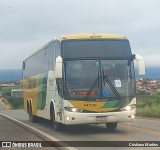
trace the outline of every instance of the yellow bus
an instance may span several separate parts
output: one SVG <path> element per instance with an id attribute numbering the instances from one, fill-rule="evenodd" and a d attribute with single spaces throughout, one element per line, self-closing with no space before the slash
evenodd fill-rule
<path id="1" fill-rule="evenodd" d="M 65 125 L 90 124 L 106 124 L 108 129 L 116 129 L 118 122 L 134 121 L 136 106 L 136 88 L 135 81 L 134 60 L 137 60 L 139 71 L 139 75 L 145 75 L 145 68 L 143 58 L 138 54 L 132 54 L 129 42 L 126 36 L 110 34 L 71 34 L 61 36 L 51 41 L 32 55 L 23 61 L 23 83 L 24 105 L 24 109 L 29 115 L 30 121 L 34 122 L 39 117 L 51 120 L 53 128 L 56 130 L 62 130 Z"/>

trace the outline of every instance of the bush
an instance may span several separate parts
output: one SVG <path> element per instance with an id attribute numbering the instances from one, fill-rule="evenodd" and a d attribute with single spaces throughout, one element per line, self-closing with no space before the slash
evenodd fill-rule
<path id="1" fill-rule="evenodd" d="M 142 96 L 138 96 L 137 99 L 137 115 L 147 117 L 153 117 L 160 118 L 160 93 L 158 93 L 154 96 L 145 96 L 147 95 Z"/>
<path id="2" fill-rule="evenodd" d="M 156 96 L 158 101 L 160 101 L 160 92 L 157 92 Z"/>
<path id="3" fill-rule="evenodd" d="M 24 106 L 23 98 L 11 97 L 11 90 L 13 89 L 20 88 L 17 86 L 18 87 L 13 86 L 15 87 L 0 87 L 0 92 L 2 95 L 2 97 L 5 97 L 5 103 L 9 102 L 12 106 L 13 109 L 17 109 L 25 107 Z"/>
<path id="4" fill-rule="evenodd" d="M 11 96 L 11 92 L 3 92 L 2 95 L 3 97 L 10 96 Z"/>
<path id="5" fill-rule="evenodd" d="M 157 105 L 155 105 L 150 106 L 152 107 L 148 106 L 147 106 L 143 108 L 137 108 L 137 115 L 147 117 L 151 117 L 160 118 L 160 108 L 159 110 L 160 106 L 160 105 L 155 106 Z"/>
<path id="6" fill-rule="evenodd" d="M 24 107 L 24 103 L 23 98 L 19 98 L 15 97 L 6 96 L 7 101 L 12 105 L 12 109 L 19 109 Z"/>

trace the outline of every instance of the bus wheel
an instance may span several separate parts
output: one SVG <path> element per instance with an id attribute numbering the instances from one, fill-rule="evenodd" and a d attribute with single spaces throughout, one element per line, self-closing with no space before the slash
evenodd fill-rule
<path id="1" fill-rule="evenodd" d="M 112 130 L 116 129 L 118 123 L 116 122 L 114 123 L 106 123 L 107 129 Z"/>
<path id="2" fill-rule="evenodd" d="M 29 120 L 32 122 L 36 122 L 37 121 L 37 117 L 32 114 L 32 107 L 30 103 L 28 110 L 29 116 Z"/>
<path id="3" fill-rule="evenodd" d="M 59 131 L 63 130 L 63 124 L 59 123 L 55 121 L 55 115 L 54 108 L 52 108 L 51 111 L 51 120 L 52 126 L 55 130 Z"/>

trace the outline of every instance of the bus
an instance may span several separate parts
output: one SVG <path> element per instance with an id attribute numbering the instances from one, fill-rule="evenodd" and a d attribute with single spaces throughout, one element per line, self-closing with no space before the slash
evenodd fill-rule
<path id="1" fill-rule="evenodd" d="M 23 85 L 24 109 L 29 115 L 30 122 L 35 122 L 39 117 L 51 120 L 52 126 L 55 130 L 62 130 L 67 125 L 90 124 L 106 124 L 107 129 L 116 129 L 118 122 L 127 122 L 134 121 L 136 109 L 136 88 L 135 79 L 134 60 L 137 60 L 138 71 L 139 75 L 145 75 L 145 68 L 143 58 L 138 54 L 132 54 L 129 41 L 124 35 L 104 34 L 94 34 L 72 34 L 59 36 L 48 43 L 29 57 L 23 61 Z"/>

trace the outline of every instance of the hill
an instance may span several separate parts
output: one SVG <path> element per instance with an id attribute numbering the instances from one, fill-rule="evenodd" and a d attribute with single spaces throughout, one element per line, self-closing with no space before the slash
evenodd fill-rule
<path id="1" fill-rule="evenodd" d="M 142 78 L 156 79 L 160 79 L 160 67 L 146 67 L 146 75 Z M 136 78 L 140 78 L 141 77 L 137 75 L 138 73 L 137 74 L 138 70 L 137 72 L 138 69 L 134 69 L 136 70 Z"/>
<path id="2" fill-rule="evenodd" d="M 20 69 L 0 69 L 0 81 L 14 81 L 21 80 L 22 78 L 22 70 Z M 160 67 L 146 67 L 146 75 L 144 76 L 145 78 L 156 79 L 160 79 Z M 135 69 L 136 71 L 136 78 L 140 78 L 141 77 L 137 75 L 137 69 Z"/>
<path id="3" fill-rule="evenodd" d="M 0 81 L 15 81 L 23 79 L 22 78 L 22 73 L 21 69 L 0 69 Z"/>

